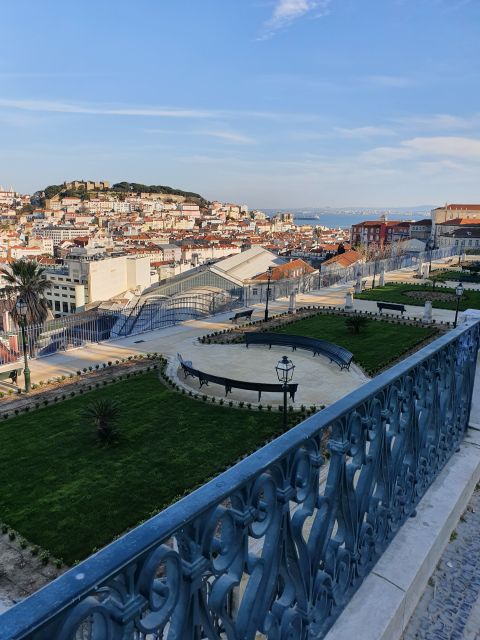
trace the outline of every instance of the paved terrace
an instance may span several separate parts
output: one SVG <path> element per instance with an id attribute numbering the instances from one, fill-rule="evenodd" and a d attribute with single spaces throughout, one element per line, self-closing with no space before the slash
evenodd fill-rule
<path id="1" fill-rule="evenodd" d="M 170 358 L 180 351 L 185 359 L 191 359 L 188 346 L 196 344 L 197 338 L 215 331 L 233 327 L 230 318 L 233 314 L 229 312 L 200 320 L 187 321 L 179 325 L 97 344 L 93 344 L 31 361 L 30 365 L 32 382 L 46 381 L 51 378 L 74 373 L 82 368 L 139 353 L 156 352 L 161 353 Z M 297 296 L 297 306 L 311 305 L 321 307 L 330 307 L 343 308 L 345 303 L 345 294 L 353 288 L 349 285 L 337 285 Z M 388 273 L 387 281 L 410 281 L 418 283 L 418 279 L 413 279 L 417 271 L 409 268 Z M 378 313 L 376 301 L 354 300 L 354 309 Z M 455 312 L 450 310 L 433 309 L 433 318 L 438 322 L 453 321 Z M 288 311 L 288 299 L 271 300 L 269 307 L 272 314 Z M 423 306 L 406 305 L 406 316 L 423 318 Z M 264 304 L 254 304 L 253 319 L 263 319 Z M 5 389 L 12 388 L 8 383 L 0 383 L 0 388 Z M 368 288 L 371 284 L 372 277 L 366 279 Z M 294 358 L 299 358 L 303 358 L 298 350 Z M 350 389 L 344 389 L 339 396 L 346 392 Z M 329 371 L 333 369 L 333 365 L 329 365 Z M 320 362 L 321 356 L 315 359 Z M 3 371 L 9 367 L 3 366 Z"/>

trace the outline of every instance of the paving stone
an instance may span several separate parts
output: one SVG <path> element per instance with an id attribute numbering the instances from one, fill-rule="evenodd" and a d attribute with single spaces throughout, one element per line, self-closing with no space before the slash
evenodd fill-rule
<path id="1" fill-rule="evenodd" d="M 429 581 L 429 586 L 425 591 L 404 632 L 403 640 L 480 640 L 480 544 L 479 540 L 480 522 L 480 490 L 476 489 L 464 515 L 456 528 L 457 537 L 448 544 L 434 574 Z"/>

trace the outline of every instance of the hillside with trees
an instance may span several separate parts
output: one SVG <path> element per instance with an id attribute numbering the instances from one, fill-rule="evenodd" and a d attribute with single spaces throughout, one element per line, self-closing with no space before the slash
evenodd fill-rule
<path id="1" fill-rule="evenodd" d="M 147 185 L 140 183 L 123 181 L 114 184 L 109 188 L 100 189 L 102 193 L 116 194 L 124 196 L 129 193 L 143 193 L 178 196 L 182 197 L 189 201 L 195 202 L 201 206 L 205 206 L 207 202 L 200 194 L 193 192 L 183 190 L 164 185 Z M 45 201 L 56 196 L 63 197 L 77 197 L 83 200 L 89 200 L 91 196 L 95 196 L 99 191 L 81 189 L 77 190 L 70 189 L 66 189 L 64 184 L 59 185 L 50 185 L 40 191 L 36 192 L 35 197 L 41 206 L 45 206 Z"/>

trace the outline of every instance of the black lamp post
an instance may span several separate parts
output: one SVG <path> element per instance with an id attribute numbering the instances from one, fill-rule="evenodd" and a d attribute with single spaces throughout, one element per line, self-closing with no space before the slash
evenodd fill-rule
<path id="1" fill-rule="evenodd" d="M 464 292 L 464 288 L 461 282 L 456 286 L 455 292 L 457 297 L 456 308 L 456 310 L 454 324 L 454 328 L 458 327 L 457 326 L 458 315 L 459 309 L 459 303 L 462 296 Z"/>
<path id="2" fill-rule="evenodd" d="M 26 330 L 26 323 L 28 308 L 27 302 L 21 298 L 19 298 L 16 303 L 16 310 L 21 329 L 24 360 L 24 369 L 25 391 L 29 392 L 31 387 L 30 376 L 30 371 L 28 365 L 28 352 Z"/>
<path id="3" fill-rule="evenodd" d="M 265 323 L 269 318 L 269 314 L 268 310 L 269 306 L 270 290 L 270 284 L 273 270 L 270 266 L 267 270 L 267 287 L 266 302 L 265 313 L 264 317 Z"/>
<path id="4" fill-rule="evenodd" d="M 282 358 L 275 367 L 278 379 L 282 383 L 283 387 L 283 418 L 284 430 L 288 429 L 287 428 L 287 401 L 288 383 L 292 380 L 295 367 L 291 360 L 288 359 L 287 356 L 283 356 Z"/>

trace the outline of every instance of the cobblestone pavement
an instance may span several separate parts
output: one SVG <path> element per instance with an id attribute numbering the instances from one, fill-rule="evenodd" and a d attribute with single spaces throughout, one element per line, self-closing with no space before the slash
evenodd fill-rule
<path id="1" fill-rule="evenodd" d="M 480 486 L 478 485 L 468 506 L 450 540 L 407 627 L 403 635 L 403 640 L 480 640 Z"/>

